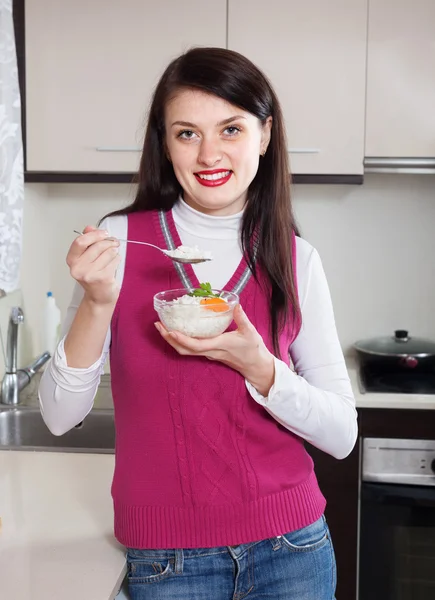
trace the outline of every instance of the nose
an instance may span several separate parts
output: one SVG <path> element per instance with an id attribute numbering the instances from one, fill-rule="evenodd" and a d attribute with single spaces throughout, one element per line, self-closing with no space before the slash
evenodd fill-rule
<path id="1" fill-rule="evenodd" d="M 199 148 L 198 161 L 201 165 L 208 167 L 213 167 L 221 161 L 223 152 L 219 140 L 203 139 Z"/>

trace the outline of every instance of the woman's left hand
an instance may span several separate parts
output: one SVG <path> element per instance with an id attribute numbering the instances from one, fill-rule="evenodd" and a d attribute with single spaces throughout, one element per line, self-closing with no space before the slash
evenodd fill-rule
<path id="1" fill-rule="evenodd" d="M 246 380 L 250 382 L 263 397 L 267 396 L 273 384 L 275 375 L 274 357 L 265 345 L 261 336 L 247 317 L 241 306 L 237 305 L 234 310 L 234 320 L 237 326 L 237 330 L 225 333 L 210 339 L 199 339 L 186 336 L 178 332 L 169 332 L 160 321 L 154 324 L 164 339 L 181 355 L 203 356 L 211 360 L 219 361 L 238 371 Z"/>

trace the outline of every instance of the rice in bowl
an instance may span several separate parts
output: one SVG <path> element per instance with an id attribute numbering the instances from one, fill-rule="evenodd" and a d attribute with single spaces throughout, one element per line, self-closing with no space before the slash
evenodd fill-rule
<path id="1" fill-rule="evenodd" d="M 213 290 L 213 294 L 218 294 L 218 298 L 191 296 L 193 289 L 178 289 L 161 292 L 154 296 L 154 307 L 158 314 L 161 321 L 169 331 L 176 331 L 190 337 L 201 338 L 208 338 L 217 336 L 224 332 L 232 322 L 234 309 L 239 301 L 238 295 L 228 291 Z"/>

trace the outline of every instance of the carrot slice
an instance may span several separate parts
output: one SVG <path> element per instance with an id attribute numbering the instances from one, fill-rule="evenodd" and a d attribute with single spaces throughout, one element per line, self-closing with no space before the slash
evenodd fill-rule
<path id="1" fill-rule="evenodd" d="M 217 297 L 215 298 L 205 298 L 201 299 L 200 304 L 206 306 L 204 307 L 215 312 L 224 312 L 228 310 L 228 304 L 223 298 Z"/>

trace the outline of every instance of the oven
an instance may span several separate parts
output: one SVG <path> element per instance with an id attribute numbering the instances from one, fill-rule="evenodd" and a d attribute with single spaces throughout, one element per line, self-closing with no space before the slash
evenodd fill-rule
<path id="1" fill-rule="evenodd" d="M 362 460 L 360 505 L 359 584 L 358 600 L 435 600 L 435 434 L 434 430 L 434 441 L 378 438 L 364 438 L 362 442 Z"/>

